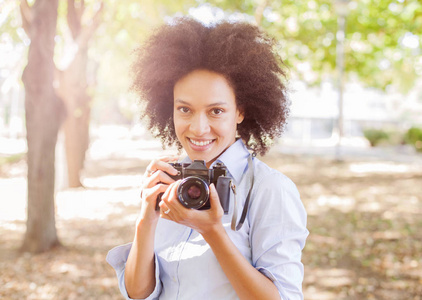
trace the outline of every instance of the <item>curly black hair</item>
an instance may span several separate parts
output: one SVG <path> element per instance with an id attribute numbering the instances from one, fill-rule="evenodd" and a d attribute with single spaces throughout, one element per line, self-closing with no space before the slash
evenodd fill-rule
<path id="1" fill-rule="evenodd" d="M 141 117 L 148 120 L 148 129 L 152 131 L 155 136 L 160 138 L 164 146 L 176 145 L 181 149 L 181 145 L 177 139 L 173 122 L 173 88 L 177 81 L 194 70 L 203 69 L 215 72 L 223 75 L 234 90 L 237 106 L 244 115 L 244 119 L 237 129 L 240 136 L 249 148 L 255 152 L 264 155 L 274 139 L 282 134 L 289 111 L 289 104 L 286 85 L 286 73 L 282 68 L 284 64 L 281 58 L 275 51 L 276 41 L 256 26 L 242 22 L 232 22 L 224 21 L 208 26 L 188 17 L 175 18 L 170 24 L 166 24 L 156 29 L 145 43 L 136 52 L 136 59 L 133 65 L 134 78 L 132 86 L 133 90 L 139 93 L 141 102 L 145 106 Z"/>

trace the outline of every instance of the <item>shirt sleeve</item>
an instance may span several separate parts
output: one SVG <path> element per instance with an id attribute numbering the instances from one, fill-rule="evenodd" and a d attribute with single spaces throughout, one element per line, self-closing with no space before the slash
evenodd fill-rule
<path id="1" fill-rule="evenodd" d="M 119 288 L 122 295 L 128 300 L 135 300 L 129 297 L 125 285 L 125 281 L 124 276 L 127 259 L 133 243 L 129 243 L 124 245 L 118 246 L 109 251 L 106 260 L 115 270 L 117 275 Z M 157 257 L 155 254 L 155 280 L 156 284 L 153 292 L 147 298 L 138 300 L 152 300 L 157 299 L 161 293 L 162 286 L 159 275 L 159 269 Z"/>
<path id="2" fill-rule="evenodd" d="M 250 230 L 250 241 L 252 249 L 252 262 L 254 267 L 270 279 L 276 286 L 282 299 L 303 299 L 302 284 L 304 273 L 304 268 L 301 262 L 301 254 L 307 237 L 309 233 L 306 227 L 306 212 L 296 187 L 292 181 L 281 173 L 274 171 L 270 174 L 263 177 L 259 182 L 255 182 L 249 214 Z"/>

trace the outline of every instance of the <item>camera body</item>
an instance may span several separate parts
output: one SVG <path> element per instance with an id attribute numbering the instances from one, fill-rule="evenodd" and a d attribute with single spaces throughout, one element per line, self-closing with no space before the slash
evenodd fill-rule
<path id="1" fill-rule="evenodd" d="M 231 178 L 226 176 L 227 172 L 227 168 L 222 163 L 218 163 L 212 168 L 208 169 L 204 160 L 195 160 L 191 163 L 170 163 L 178 172 L 177 176 L 168 174 L 172 179 L 177 180 L 182 179 L 177 191 L 177 197 L 181 204 L 186 207 L 201 210 L 205 210 L 210 209 L 210 205 L 209 196 L 210 192 L 209 187 L 212 183 L 215 185 L 224 213 L 227 214 L 229 209 L 230 195 L 230 184 Z M 157 207 L 161 198 L 161 194 L 157 200 Z"/>

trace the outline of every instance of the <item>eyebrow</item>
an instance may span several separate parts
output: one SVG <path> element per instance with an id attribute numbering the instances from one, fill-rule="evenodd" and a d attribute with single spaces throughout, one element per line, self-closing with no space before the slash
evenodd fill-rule
<path id="1" fill-rule="evenodd" d="M 209 107 L 219 106 L 223 106 L 227 105 L 227 103 L 223 101 L 219 102 L 212 103 L 206 106 Z M 190 105 L 188 106 L 192 105 L 188 102 L 181 99 L 177 99 L 173 102 L 182 104 L 186 105 Z"/>

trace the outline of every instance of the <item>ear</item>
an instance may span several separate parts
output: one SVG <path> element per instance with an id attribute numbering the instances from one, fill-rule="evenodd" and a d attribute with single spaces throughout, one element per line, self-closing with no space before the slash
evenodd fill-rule
<path id="1" fill-rule="evenodd" d="M 237 116 L 236 120 L 237 124 L 238 124 L 242 123 L 244 119 L 244 115 L 242 111 L 238 110 L 237 111 Z"/>

